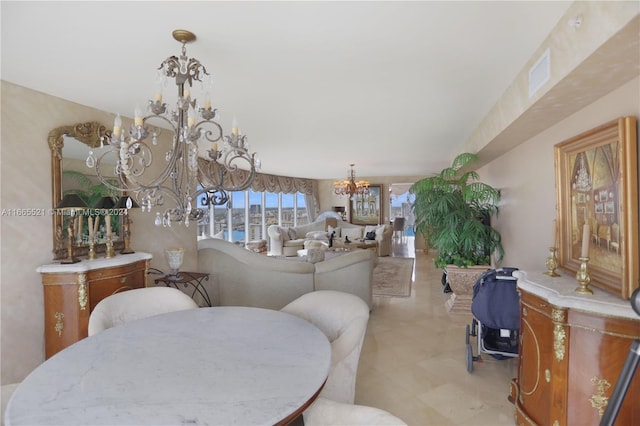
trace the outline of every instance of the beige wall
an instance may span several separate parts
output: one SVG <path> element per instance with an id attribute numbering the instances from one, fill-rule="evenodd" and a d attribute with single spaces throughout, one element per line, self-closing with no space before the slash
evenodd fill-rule
<path id="1" fill-rule="evenodd" d="M 0 219 L 0 306 L 1 344 L 0 363 L 2 385 L 19 381 L 44 360 L 43 297 L 40 275 L 35 271 L 39 265 L 53 263 L 51 216 L 23 217 L 3 215 Z M 2 81 L 1 92 L 2 120 L 0 150 L 0 209 L 35 208 L 49 209 L 52 205 L 51 184 L 51 156 L 47 141 L 49 131 L 59 126 L 88 121 L 97 121 L 108 125 L 113 122 L 113 115 L 27 89 Z M 132 249 L 153 254 L 152 266 L 162 270 L 168 270 L 163 250 L 177 245 L 187 248 L 184 264 L 184 270 L 195 270 L 197 264 L 196 251 L 196 227 L 176 226 L 169 230 L 161 230 L 153 225 L 153 216 L 137 209 L 132 212 Z"/>
<path id="2" fill-rule="evenodd" d="M 579 133 L 623 115 L 640 116 L 640 77 L 635 79 L 554 126 L 537 135 L 479 170 L 481 179 L 501 189 L 503 196 L 500 215 L 494 223 L 503 235 L 506 255 L 503 265 L 511 265 L 530 270 L 543 270 L 548 247 L 555 204 L 553 145 Z M 43 301 L 40 277 L 34 270 L 41 264 L 51 263 L 51 217 L 5 217 L 0 218 L 1 249 L 0 253 L 1 269 L 0 301 L 1 317 L 1 384 L 19 381 L 43 361 Z M 51 207 L 50 152 L 46 142 L 48 132 L 58 126 L 86 121 L 112 122 L 113 115 L 16 86 L 2 81 L 1 176 L 0 208 L 47 208 Z M 133 249 L 154 254 L 152 266 L 167 270 L 163 249 L 177 245 L 188 248 L 184 268 L 195 268 L 196 227 L 174 227 L 170 230 L 155 228 L 152 217 L 138 210 L 133 212 Z M 345 205 L 346 200 L 332 196 L 332 181 L 319 181 L 320 211 L 330 210 L 333 205 Z M 420 177 L 387 178 L 363 177 L 375 184 L 384 184 L 384 216 L 388 218 L 388 184 L 413 181 Z"/>
<path id="3" fill-rule="evenodd" d="M 502 190 L 502 197 L 499 216 L 494 224 L 501 233 L 505 250 L 505 258 L 501 266 L 514 266 L 522 269 L 544 271 L 550 245 L 552 222 L 555 217 L 556 196 L 555 187 L 554 145 L 572 137 L 622 116 L 631 116 L 640 117 L 640 76 L 629 82 L 552 127 L 539 134 L 485 166 L 478 171 L 482 180 Z"/>

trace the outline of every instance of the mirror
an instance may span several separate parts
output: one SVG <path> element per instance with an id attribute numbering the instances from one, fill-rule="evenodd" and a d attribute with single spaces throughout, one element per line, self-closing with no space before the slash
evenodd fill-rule
<path id="1" fill-rule="evenodd" d="M 77 192 L 91 208 L 101 197 L 111 195 L 116 199 L 120 194 L 108 190 L 104 185 L 100 184 L 96 176 L 95 170 L 87 167 L 85 161 L 91 149 L 99 149 L 101 145 L 101 138 L 111 133 L 105 126 L 97 122 L 86 122 L 68 126 L 62 126 L 50 131 L 48 138 L 48 143 L 51 151 L 52 167 L 52 208 L 56 207 L 66 192 Z M 67 229 L 66 225 L 67 215 L 52 214 L 53 246 L 54 259 L 64 259 L 67 255 Z M 78 257 L 87 256 L 89 250 L 88 237 L 88 222 L 87 215 L 83 214 L 80 218 L 76 241 L 74 243 L 74 254 Z M 121 237 L 119 216 L 112 215 L 112 221 L 114 235 L 113 240 L 114 248 L 117 252 L 125 246 Z M 94 249 L 98 254 L 106 252 L 106 244 L 99 231 Z M 100 231 L 104 226 L 104 216 L 96 215 L 96 211 L 91 211 L 93 218 L 98 218 L 99 222 L 96 228 Z M 101 169 L 104 175 L 117 181 L 111 167 L 108 171 Z"/>

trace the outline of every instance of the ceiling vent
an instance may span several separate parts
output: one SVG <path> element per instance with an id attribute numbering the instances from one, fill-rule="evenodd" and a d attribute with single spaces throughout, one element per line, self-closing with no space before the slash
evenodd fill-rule
<path id="1" fill-rule="evenodd" d="M 540 58 L 531 68 L 529 72 L 529 97 L 531 97 L 549 80 L 550 76 L 550 50 L 548 47 L 544 52 Z"/>

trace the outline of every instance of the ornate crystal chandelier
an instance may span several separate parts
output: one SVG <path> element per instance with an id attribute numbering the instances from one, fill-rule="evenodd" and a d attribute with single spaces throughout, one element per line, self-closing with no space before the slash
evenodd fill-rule
<path id="1" fill-rule="evenodd" d="M 261 163 L 251 151 L 245 135 L 240 135 L 234 118 L 231 135 L 223 135 L 222 127 L 216 120 L 216 109 L 212 109 L 209 91 L 205 93 L 203 105 L 191 96 L 190 89 L 196 80 L 207 87 L 210 83 L 210 76 L 199 60 L 187 57 L 185 44 L 196 39 L 194 34 L 186 30 L 174 30 L 172 35 L 182 46 L 181 56 L 169 56 L 159 66 L 158 91 L 153 99 L 148 102 L 149 115 L 143 117 L 138 107 L 134 114 L 134 122 L 126 135 L 121 128 L 122 123 L 119 114 L 115 119 L 113 131 L 97 154 L 91 151 L 87 159 L 87 166 L 94 168 L 100 181 L 109 188 L 132 195 L 144 211 L 150 211 L 154 207 L 160 207 L 161 211 L 156 212 L 155 225 L 169 226 L 176 221 L 188 226 L 190 220 L 197 220 L 204 216 L 204 209 L 198 208 L 197 198 L 202 195 L 202 205 L 222 205 L 228 201 L 228 192 L 245 190 L 250 186 Z M 178 89 L 178 95 L 174 110 L 170 110 L 162 98 L 162 88 L 168 78 L 174 79 Z M 101 164 L 104 158 L 116 158 L 114 172 L 120 186 L 115 186 L 101 171 Z"/>
<path id="2" fill-rule="evenodd" d="M 369 182 L 365 180 L 356 181 L 355 178 L 354 164 L 350 164 L 350 169 L 347 173 L 347 179 L 340 181 L 334 181 L 334 191 L 336 195 L 343 196 L 353 197 L 355 195 L 365 195 L 369 194 Z"/>
<path id="3" fill-rule="evenodd" d="M 573 184 L 573 188 L 581 192 L 587 192 L 591 190 L 592 184 L 592 179 L 589 173 L 585 164 L 585 157 L 583 154 L 580 158 L 580 165 L 575 175 Z"/>

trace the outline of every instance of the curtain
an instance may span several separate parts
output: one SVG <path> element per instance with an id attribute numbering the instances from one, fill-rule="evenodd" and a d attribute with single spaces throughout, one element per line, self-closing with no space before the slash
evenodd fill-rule
<path id="1" fill-rule="evenodd" d="M 255 192 L 288 193 L 294 194 L 298 192 L 304 194 L 306 206 L 310 221 L 314 220 L 318 213 L 318 194 L 317 183 L 314 179 L 288 177 L 261 173 L 256 173 L 255 177 L 249 188 Z M 201 170 L 206 171 L 206 173 L 201 173 L 202 181 L 205 185 L 212 186 L 219 186 L 219 182 L 223 180 L 232 182 L 234 186 L 244 186 L 249 176 L 249 172 L 241 169 L 230 171 L 221 168 L 218 163 L 212 162 L 199 158 L 199 166 Z M 206 179 L 202 175 L 214 176 L 214 179 Z"/>
<path id="2" fill-rule="evenodd" d="M 390 195 L 396 196 L 396 197 L 408 192 L 413 183 L 394 183 L 389 185 L 389 189 Z"/>

